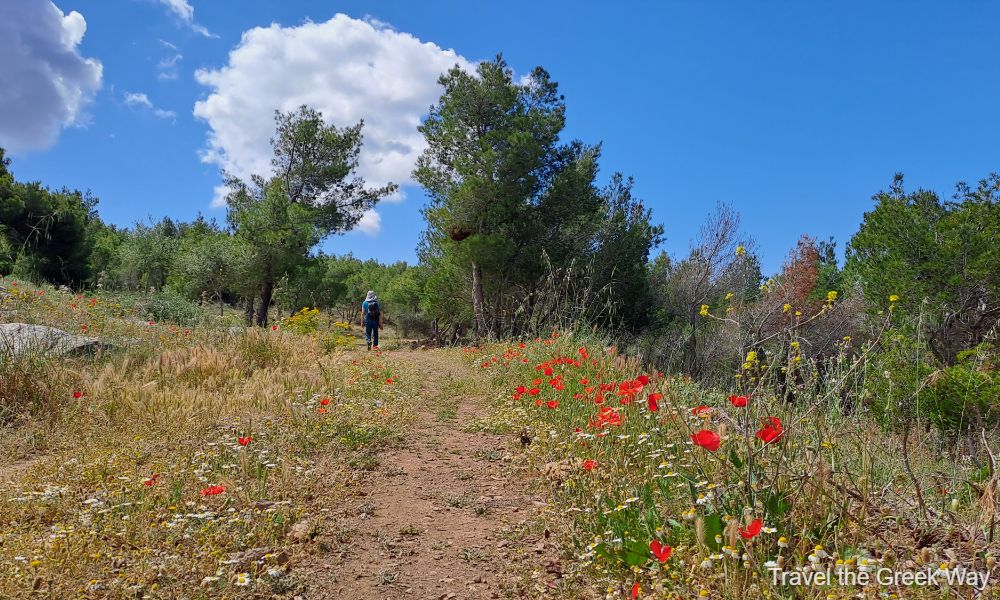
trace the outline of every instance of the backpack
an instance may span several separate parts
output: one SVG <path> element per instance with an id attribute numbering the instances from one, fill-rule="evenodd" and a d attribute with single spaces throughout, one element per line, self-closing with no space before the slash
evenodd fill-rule
<path id="1" fill-rule="evenodd" d="M 373 301 L 368 304 L 367 313 L 367 317 L 370 321 L 377 322 L 380 317 L 380 307 L 378 301 Z"/>

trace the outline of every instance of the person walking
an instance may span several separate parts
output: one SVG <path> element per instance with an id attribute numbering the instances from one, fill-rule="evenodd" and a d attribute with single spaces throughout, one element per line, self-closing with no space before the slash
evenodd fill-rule
<path id="1" fill-rule="evenodd" d="M 379 331 L 382 327 L 382 313 L 380 304 L 377 296 L 374 291 L 369 290 L 361 306 L 362 310 L 362 319 L 361 323 L 365 333 L 365 338 L 368 351 L 374 349 L 378 350 L 379 340 L 378 342 Z"/>

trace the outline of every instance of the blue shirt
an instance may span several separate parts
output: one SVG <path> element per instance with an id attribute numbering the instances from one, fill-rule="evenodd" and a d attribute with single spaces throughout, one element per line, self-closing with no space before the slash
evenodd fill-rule
<path id="1" fill-rule="evenodd" d="M 362 308 L 362 312 L 363 316 L 366 321 L 368 320 L 368 310 L 369 302 L 366 300 L 367 301 L 363 301 L 361 306 Z M 378 302 L 377 299 L 376 302 Z"/>

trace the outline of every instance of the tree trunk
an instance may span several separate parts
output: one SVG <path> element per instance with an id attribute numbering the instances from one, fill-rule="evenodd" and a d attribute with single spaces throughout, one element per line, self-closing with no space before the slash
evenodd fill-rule
<path id="1" fill-rule="evenodd" d="M 486 334 L 486 323 L 484 311 L 484 299 L 481 268 L 476 261 L 472 261 L 472 283 L 473 303 L 476 333 L 477 338 L 483 338 Z"/>
<path id="2" fill-rule="evenodd" d="M 252 326 L 254 321 L 254 311 L 255 299 L 251 295 L 247 300 L 245 315 L 246 326 Z"/>
<path id="3" fill-rule="evenodd" d="M 260 295 L 260 308 L 257 317 L 257 325 L 261 327 L 266 327 L 268 323 L 268 314 L 273 294 L 273 283 L 269 280 L 263 284 Z"/>
<path id="4" fill-rule="evenodd" d="M 220 317 L 224 317 L 224 305 L 223 296 L 221 290 L 218 293 L 219 303 Z"/>

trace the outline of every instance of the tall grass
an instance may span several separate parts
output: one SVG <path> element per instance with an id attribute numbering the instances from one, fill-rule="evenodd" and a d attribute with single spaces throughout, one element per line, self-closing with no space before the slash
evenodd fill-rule
<path id="1" fill-rule="evenodd" d="M 877 591 L 855 589 L 807 590 L 772 584 L 771 570 L 908 570 L 957 566 L 981 570 L 994 569 L 1000 546 L 988 531 L 996 515 L 995 484 L 976 485 L 977 469 L 971 462 L 956 463 L 936 451 L 931 431 L 911 427 L 906 436 L 883 428 L 864 407 L 845 404 L 840 393 L 845 385 L 854 385 L 865 358 L 845 351 L 821 367 L 786 356 L 784 365 L 763 365 L 750 355 L 741 373 L 753 386 L 709 389 L 682 376 L 665 376 L 590 339 L 562 335 L 517 346 L 493 346 L 475 360 L 493 376 L 510 429 L 528 431 L 533 439 L 523 460 L 534 471 L 549 473 L 547 527 L 556 532 L 566 548 L 571 581 L 585 581 L 591 594 L 631 594 L 634 587 L 688 597 L 825 597 Z M 824 373 L 819 380 L 805 372 L 791 400 L 786 390 L 765 373 L 783 368 Z M 942 589 L 906 590 L 907 597 L 940 597 Z M 662 562 L 651 553 L 658 543 L 672 548 L 672 555 Z M 730 400 L 730 396 L 749 395 L 745 408 Z M 718 450 L 709 442 L 718 435 Z M 693 441 L 710 440 L 705 447 Z M 583 591 L 564 589 L 566 595 Z"/>

